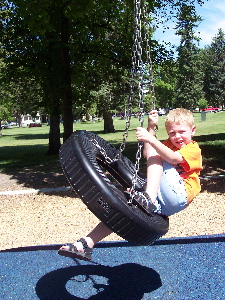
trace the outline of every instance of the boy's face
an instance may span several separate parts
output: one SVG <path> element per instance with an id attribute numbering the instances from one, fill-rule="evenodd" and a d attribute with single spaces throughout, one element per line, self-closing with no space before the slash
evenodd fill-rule
<path id="1" fill-rule="evenodd" d="M 172 124 L 168 124 L 166 129 L 169 136 L 169 138 L 173 145 L 180 149 L 191 142 L 193 136 L 196 130 L 196 128 L 194 125 L 191 129 L 188 125 L 182 124 L 170 123 Z"/>

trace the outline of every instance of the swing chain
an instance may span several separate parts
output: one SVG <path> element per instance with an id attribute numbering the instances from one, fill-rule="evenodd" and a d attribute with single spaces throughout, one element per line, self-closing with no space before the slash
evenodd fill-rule
<path id="1" fill-rule="evenodd" d="M 151 59 L 150 52 L 148 25 L 147 15 L 146 10 L 146 5 L 144 0 L 134 0 L 134 42 L 132 48 L 133 55 L 132 56 L 132 65 L 130 85 L 130 89 L 128 110 L 126 113 L 126 126 L 123 135 L 123 139 L 118 152 L 113 159 L 107 156 L 106 152 L 98 143 L 95 139 L 92 140 L 93 144 L 98 148 L 100 152 L 104 157 L 106 162 L 110 164 L 120 159 L 121 155 L 124 150 L 130 126 L 132 111 L 132 106 L 134 102 L 134 94 L 135 86 L 137 86 L 139 103 L 139 112 L 138 116 L 141 128 L 143 127 L 144 119 L 144 87 L 149 84 L 149 91 L 153 100 L 152 104 L 154 109 L 155 107 L 154 88 L 152 76 L 152 63 Z M 135 173 L 133 177 L 132 182 L 131 192 L 134 190 L 137 180 L 138 173 L 140 168 L 140 162 L 142 154 L 143 142 L 138 142 L 138 147 L 136 155 L 135 169 Z M 149 81 L 147 83 L 146 78 L 144 84 L 144 64 L 142 58 L 143 53 L 142 46 L 143 42 L 142 35 L 142 18 L 144 21 L 144 40 L 146 44 L 146 59 L 145 66 L 147 64 Z"/>
<path id="2" fill-rule="evenodd" d="M 119 152 L 120 150 L 119 160 L 121 156 L 122 151 L 123 152 L 124 151 L 127 138 L 128 138 L 128 132 L 130 127 L 131 115 L 132 111 L 131 109 L 132 105 L 130 101 L 129 105 L 128 112 L 126 112 L 126 125 L 123 135 L 123 139 L 121 144 L 120 147 Z"/>
<path id="3" fill-rule="evenodd" d="M 108 156 L 104 148 L 103 148 L 98 144 L 97 140 L 93 138 L 94 139 L 91 139 L 92 142 L 94 146 L 98 149 L 99 149 L 99 151 L 103 156 L 107 164 L 110 164 L 114 162 L 119 160 L 121 156 L 121 153 L 120 152 L 116 154 L 114 158 L 112 159 Z"/>
<path id="4" fill-rule="evenodd" d="M 144 89 L 145 85 L 148 85 L 150 94 L 153 99 L 153 108 L 155 108 L 154 92 L 154 88 L 152 74 L 152 63 L 150 54 L 149 35 L 148 29 L 149 30 L 146 10 L 146 6 L 143 0 L 135 0 L 134 14 L 135 16 L 135 40 L 134 38 L 135 51 L 133 56 L 138 59 L 135 62 L 137 66 L 138 83 L 139 101 L 139 110 L 140 108 L 139 116 L 140 126 L 143 127 L 144 103 L 143 98 L 144 100 Z M 137 178 L 140 167 L 140 162 L 142 154 L 142 150 L 144 143 L 142 142 L 138 142 L 138 147 L 136 155 L 135 172 L 132 179 L 132 186 L 130 190 L 131 199 L 128 201 L 132 202 L 133 194 L 137 182 Z M 149 81 L 144 80 L 144 64 L 142 58 L 142 43 L 143 45 L 142 36 L 142 22 L 141 24 L 142 18 L 144 23 L 144 38 L 146 54 L 146 59 L 145 66 L 147 65 Z M 135 66 L 133 68 L 135 71 Z"/>
<path id="5" fill-rule="evenodd" d="M 128 137 L 128 132 L 130 127 L 130 123 L 132 112 L 132 107 L 134 100 L 134 95 L 135 85 L 137 85 L 138 94 L 139 102 L 139 116 L 140 126 L 143 126 L 144 104 L 143 98 L 144 94 L 143 89 L 143 71 L 142 50 L 142 46 L 141 23 L 141 0 L 135 0 L 134 3 L 134 42 L 132 48 L 132 67 L 131 72 L 130 89 L 129 100 L 128 111 L 126 115 L 126 127 L 123 136 L 123 140 L 120 146 L 120 152 L 122 153 L 125 148 L 125 144 Z"/>
<path id="6" fill-rule="evenodd" d="M 150 50 L 149 39 L 150 41 L 149 32 L 149 26 L 148 22 L 146 9 L 146 5 L 144 3 L 143 8 L 144 24 L 145 32 L 146 50 L 146 54 L 147 58 L 146 62 L 147 64 L 149 76 L 148 75 L 149 82 L 148 84 L 152 102 L 152 109 L 155 109 L 155 95 L 153 79 L 152 58 L 151 60 Z"/>

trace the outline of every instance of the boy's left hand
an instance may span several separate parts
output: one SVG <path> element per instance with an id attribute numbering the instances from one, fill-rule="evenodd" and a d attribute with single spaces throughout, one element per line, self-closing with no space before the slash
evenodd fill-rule
<path id="1" fill-rule="evenodd" d="M 142 127 L 137 127 L 136 130 L 136 137 L 138 141 L 149 142 L 150 142 L 153 136 L 144 128 Z"/>

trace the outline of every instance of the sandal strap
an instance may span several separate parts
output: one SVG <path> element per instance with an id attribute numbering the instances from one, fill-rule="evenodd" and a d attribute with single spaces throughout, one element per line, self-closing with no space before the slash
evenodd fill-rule
<path id="1" fill-rule="evenodd" d="M 153 204 L 151 199 L 147 192 L 145 191 L 141 192 L 135 191 L 134 190 L 133 201 L 137 203 L 145 210 L 149 213 L 154 211 L 156 208 L 157 207 Z"/>
<path id="2" fill-rule="evenodd" d="M 71 243 L 63 245 L 66 246 L 70 249 L 67 250 L 71 252 L 76 252 L 77 250 L 76 246 L 74 244 Z"/>
<path id="3" fill-rule="evenodd" d="M 79 238 L 81 239 L 77 240 L 77 242 L 81 242 L 83 246 L 84 250 L 85 253 L 89 255 L 90 254 L 92 254 L 93 249 L 89 247 L 85 239 L 83 238 Z"/>

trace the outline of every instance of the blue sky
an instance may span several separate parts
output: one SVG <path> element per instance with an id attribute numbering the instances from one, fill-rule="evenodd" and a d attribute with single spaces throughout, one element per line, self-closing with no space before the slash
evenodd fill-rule
<path id="1" fill-rule="evenodd" d="M 198 45 L 202 48 L 207 45 L 210 45 L 214 36 L 218 33 L 218 29 L 221 28 L 225 31 L 225 0 L 212 0 L 206 1 L 202 6 L 197 5 L 196 8 L 197 14 L 201 16 L 203 20 L 196 29 L 197 32 L 200 32 L 200 38 L 202 39 Z M 170 42 L 175 45 L 179 45 L 180 38 L 173 33 L 175 32 L 171 29 L 167 29 L 164 34 L 162 29 L 160 29 L 155 32 L 154 37 L 161 42 L 161 41 L 165 40 L 166 42 Z M 173 24 L 167 24 L 171 27 L 173 27 Z"/>

